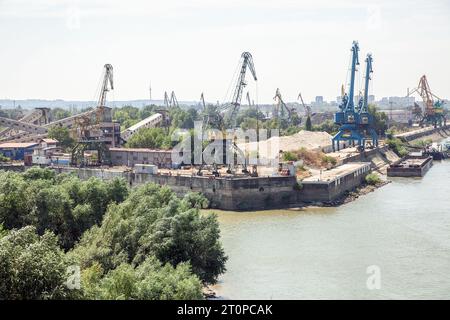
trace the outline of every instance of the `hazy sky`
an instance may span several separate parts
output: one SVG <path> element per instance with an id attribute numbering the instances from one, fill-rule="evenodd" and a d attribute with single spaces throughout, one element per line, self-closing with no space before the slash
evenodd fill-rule
<path id="1" fill-rule="evenodd" d="M 208 101 L 224 100 L 242 51 L 252 52 L 258 79 L 257 86 L 250 80 L 248 86 L 252 97 L 260 102 L 271 102 L 278 86 L 286 101 L 295 101 L 299 91 L 308 102 L 318 95 L 323 95 L 326 100 L 335 100 L 346 77 L 352 40 L 359 40 L 362 66 L 367 52 L 372 52 L 374 68 L 372 91 L 377 97 L 406 94 L 407 87 L 414 87 L 422 74 L 427 74 L 432 90 L 439 96 L 450 97 L 450 85 L 448 78 L 450 71 L 450 2 L 446 0 L 425 1 L 405 0 L 396 1 L 274 0 L 195 0 L 136 1 L 62 0 L 0 0 L 0 98 L 21 99 L 30 98 L 80 100 L 95 100 L 103 65 L 110 62 L 114 68 L 115 92 L 108 100 L 120 100 L 149 98 L 148 87 L 151 80 L 154 100 L 162 98 L 164 91 L 175 91 L 179 100 L 198 100 L 202 91 Z"/>

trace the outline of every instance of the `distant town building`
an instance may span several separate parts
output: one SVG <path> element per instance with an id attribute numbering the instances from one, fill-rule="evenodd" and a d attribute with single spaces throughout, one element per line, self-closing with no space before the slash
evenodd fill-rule
<path id="1" fill-rule="evenodd" d="M 415 97 L 411 96 L 412 97 L 399 97 L 393 96 L 395 97 L 389 97 L 389 103 L 391 103 L 400 106 L 409 106 L 413 105 L 415 101 Z"/>
<path id="2" fill-rule="evenodd" d="M 414 105 L 415 99 L 416 98 L 412 96 L 408 97 L 404 97 L 393 96 L 389 97 L 383 97 L 378 103 L 378 105 L 385 107 L 393 106 L 400 107 L 408 107 Z"/>
<path id="3" fill-rule="evenodd" d="M 315 99 L 315 103 L 319 105 L 324 103 L 324 101 L 323 96 L 316 96 Z"/>

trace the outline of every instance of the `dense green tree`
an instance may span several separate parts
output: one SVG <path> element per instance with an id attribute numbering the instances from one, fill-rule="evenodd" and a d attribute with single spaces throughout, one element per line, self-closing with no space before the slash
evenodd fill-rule
<path id="1" fill-rule="evenodd" d="M 370 115 L 371 114 L 372 114 L 374 121 L 374 127 L 376 131 L 379 135 L 384 135 L 386 130 L 387 130 L 388 119 L 388 115 L 384 112 L 378 111 L 378 108 L 374 105 L 370 104 L 368 107 Z"/>
<path id="2" fill-rule="evenodd" d="M 162 128 L 142 128 L 129 139 L 127 143 L 127 147 L 136 148 L 147 148 L 168 149 L 172 147 L 171 136 Z"/>
<path id="3" fill-rule="evenodd" d="M 116 179 L 106 182 L 93 178 L 83 182 L 73 175 L 56 175 L 49 169 L 33 168 L 24 173 L 0 172 L 0 298 L 19 299 L 83 298 L 90 299 L 202 299 L 202 286 L 206 283 L 215 283 L 219 275 L 224 272 L 227 258 L 219 241 L 220 233 L 216 217 L 212 215 L 202 215 L 198 209 L 207 207 L 208 201 L 199 193 L 190 193 L 180 200 L 170 188 L 152 184 L 144 185 L 130 192 L 124 179 Z M 80 266 L 82 277 L 82 290 L 68 290 L 64 284 L 67 278 L 67 268 L 68 264 Z"/>
<path id="4" fill-rule="evenodd" d="M 0 223 L 2 223 L 5 228 L 10 229 L 20 227 L 26 225 L 27 216 L 30 210 L 27 201 L 30 195 L 27 191 L 28 183 L 23 179 L 19 173 L 11 172 L 0 172 Z"/>
<path id="5" fill-rule="evenodd" d="M 259 111 L 258 113 L 257 110 L 257 109 L 253 107 L 252 108 L 248 108 L 240 111 L 236 119 L 236 122 L 239 127 L 246 119 L 254 119 L 256 122 L 256 118 L 257 119 L 261 122 L 265 117 L 263 113 Z"/>
<path id="6" fill-rule="evenodd" d="M 108 184 L 106 184 L 108 196 L 109 200 L 118 203 L 123 202 L 128 196 L 129 191 L 127 181 L 123 179 L 116 178 L 111 180 Z"/>
<path id="7" fill-rule="evenodd" d="M 338 132 L 339 128 L 339 127 L 333 120 L 329 120 L 329 119 L 325 121 L 318 125 L 313 125 L 313 131 L 324 131 L 332 135 L 336 134 Z"/>
<path id="8" fill-rule="evenodd" d="M 54 121 L 69 117 L 73 114 L 68 110 L 60 108 L 56 107 L 58 108 L 52 108 L 50 111 L 50 117 L 52 121 Z"/>
<path id="9" fill-rule="evenodd" d="M 167 216 L 160 219 L 155 223 L 153 232 L 149 236 L 142 240 L 141 252 L 153 253 L 158 259 L 164 263 L 168 262 L 175 266 L 182 262 L 190 261 L 194 272 L 204 283 L 215 283 L 218 276 L 224 272 L 226 259 L 224 252 L 218 240 L 220 233 L 217 221 L 215 215 L 201 216 L 197 210 L 190 210 L 171 216 Z"/>
<path id="10" fill-rule="evenodd" d="M 63 127 L 59 126 L 56 125 L 51 127 L 48 132 L 48 136 L 49 138 L 57 140 L 62 147 L 65 148 L 71 148 L 75 145 L 75 140 L 71 137 L 69 129 L 67 127 Z"/>
<path id="11" fill-rule="evenodd" d="M 180 108 L 175 108 L 171 110 L 170 109 L 169 117 L 170 115 L 171 123 L 171 127 L 173 128 L 190 129 L 194 128 L 194 121 L 198 119 L 199 116 L 196 110 L 191 108 L 192 109 L 184 110 Z"/>
<path id="12" fill-rule="evenodd" d="M 46 230 L 50 230 L 59 236 L 61 245 L 66 249 L 71 248 L 85 230 L 96 224 L 100 223 L 109 204 L 121 202 L 128 196 L 127 182 L 123 179 L 114 179 L 107 182 L 94 178 L 82 182 L 77 177 L 65 175 L 56 176 L 53 170 L 37 168 L 29 168 L 25 173 L 0 172 L 0 221 L 7 229 L 20 228 L 29 225 L 35 226 L 39 234 L 43 234 Z"/>
<path id="13" fill-rule="evenodd" d="M 308 116 L 305 123 L 305 130 L 310 131 L 312 131 L 312 125 L 311 118 L 312 117 Z"/>
<path id="14" fill-rule="evenodd" d="M 35 180 L 39 179 L 55 181 L 54 180 L 56 176 L 56 172 L 55 171 L 48 168 L 33 167 L 31 168 L 30 168 L 22 174 L 23 178 L 26 180 Z"/>
<path id="15" fill-rule="evenodd" d="M 159 109 L 161 108 L 155 105 L 145 105 L 140 111 L 140 116 L 141 120 L 144 119 L 157 112 L 158 108 Z"/>
<path id="16" fill-rule="evenodd" d="M 124 129 L 129 127 L 133 125 L 141 120 L 139 108 L 131 106 L 124 106 L 120 108 L 114 108 L 112 112 L 112 115 L 114 120 L 119 122 Z"/>
<path id="17" fill-rule="evenodd" d="M 41 236 L 37 235 L 34 227 L 29 226 L 18 230 L 12 230 L 6 235 L 0 238 L 0 299 L 61 299 L 74 297 L 77 293 L 76 290 L 69 290 L 65 284 L 68 278 L 67 269 L 69 265 L 68 261 L 63 251 L 59 248 L 57 238 L 54 234 L 47 232 Z"/>
<path id="18" fill-rule="evenodd" d="M 204 216 L 200 214 L 198 208 L 205 205 L 205 199 L 199 196 L 190 195 L 181 200 L 168 188 L 152 184 L 148 184 L 132 191 L 129 197 L 122 203 L 110 206 L 100 227 L 94 227 L 84 234 L 79 243 L 71 253 L 83 268 L 87 268 L 98 262 L 106 272 L 116 268 L 123 263 L 141 264 L 149 256 L 154 255 L 163 263 L 169 263 L 174 267 L 180 263 L 190 261 L 194 273 L 205 283 L 214 283 L 219 275 L 225 271 L 226 256 L 219 241 L 220 233 L 216 217 L 212 215 Z"/>

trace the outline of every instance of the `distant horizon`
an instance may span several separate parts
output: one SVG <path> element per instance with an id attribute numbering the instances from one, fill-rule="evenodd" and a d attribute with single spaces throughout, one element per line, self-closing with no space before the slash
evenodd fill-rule
<path id="1" fill-rule="evenodd" d="M 55 105 L 48 107 L 53 108 L 60 107 L 64 108 L 77 107 L 81 108 L 90 107 L 98 102 L 94 100 L 76 100 L 54 99 L 36 99 L 30 98 L 28 99 L 0 99 L 0 108 L 10 108 L 14 107 L 14 101 L 16 108 L 20 106 L 26 109 L 40 107 L 34 104 L 41 102 L 44 103 L 44 107 L 49 104 L 55 104 L 62 103 L 62 106 Z M 131 99 L 129 100 L 123 100 L 107 101 L 106 106 L 111 107 L 121 107 L 129 105 L 136 107 L 141 107 L 158 103 L 160 105 L 164 105 L 164 99 Z M 200 101 L 179 100 L 179 104 L 183 106 L 193 106 L 200 105 Z M 337 101 L 328 101 L 324 99 L 322 104 L 317 105 L 320 107 L 332 107 L 337 105 Z M 401 96 L 391 96 L 389 97 L 381 97 L 372 101 L 375 103 L 380 104 L 383 99 L 396 98 L 405 98 Z M 277 103 L 273 101 L 273 102 L 261 102 L 257 105 L 263 106 L 274 105 Z M 288 104 L 301 104 L 297 101 L 284 101 Z M 398 103 L 394 102 L 395 106 L 399 107 L 403 107 L 405 103 Z M 305 103 L 309 105 L 313 105 L 315 101 L 306 101 Z M 423 102 L 419 99 L 415 96 L 415 101 L 419 103 Z M 209 101 L 205 101 L 205 103 L 210 105 L 216 103 Z M 244 102 L 240 106 L 248 106 L 248 103 Z M 449 99 L 445 98 L 441 98 L 448 103 Z M 26 103 L 23 105 L 20 103 Z M 119 104 L 121 105 L 114 105 Z"/>
<path id="2" fill-rule="evenodd" d="M 244 1 L 232 0 L 177 0 L 157 1 L 153 0 L 107 1 L 70 0 L 0 1 L 0 38 L 4 44 L 0 53 L 0 97 L 21 100 L 31 97 L 48 100 L 88 101 L 97 100 L 100 79 L 105 62 L 113 65 L 115 89 L 108 100 L 117 101 L 133 100 L 133 96 L 148 97 L 150 83 L 152 88 L 152 97 L 162 99 L 164 92 L 175 91 L 179 100 L 198 101 L 203 91 L 206 101 L 228 101 L 234 88 L 233 77 L 236 73 L 241 53 L 248 50 L 253 56 L 258 83 L 247 77 L 248 82 L 243 98 L 248 90 L 256 104 L 270 103 L 278 87 L 285 101 L 296 102 L 300 91 L 305 101 L 313 101 L 315 96 L 323 96 L 326 101 L 333 101 L 340 94 L 341 86 L 347 83 L 351 44 L 355 39 L 360 45 L 360 64 L 359 78 L 363 77 L 366 53 L 373 53 L 373 74 L 369 93 L 378 97 L 405 96 L 408 88 L 416 87 L 422 74 L 427 74 L 432 92 L 440 97 L 450 97 L 448 78 L 450 71 L 450 61 L 447 56 L 450 51 L 450 4 L 448 0 L 422 1 L 416 0 L 380 1 L 322 0 L 248 0 Z M 361 81 L 356 82 L 356 91 L 362 90 Z"/>

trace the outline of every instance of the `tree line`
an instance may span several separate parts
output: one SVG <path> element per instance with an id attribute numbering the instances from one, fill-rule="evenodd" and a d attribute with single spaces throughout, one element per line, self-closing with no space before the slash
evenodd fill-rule
<path id="1" fill-rule="evenodd" d="M 203 215 L 199 209 L 207 205 L 207 200 L 199 194 L 191 193 L 180 199 L 168 188 L 153 184 L 147 184 L 130 190 L 125 180 L 117 178 L 107 182 L 96 178 L 83 181 L 72 175 L 62 174 L 58 175 L 50 169 L 32 168 L 23 173 L 0 171 L 0 299 L 201 299 L 203 286 L 217 282 L 218 276 L 224 272 L 227 258 L 220 242 L 219 226 L 215 215 Z M 67 283 L 72 274 L 72 270 L 80 270 L 79 287 L 70 287 Z"/>

